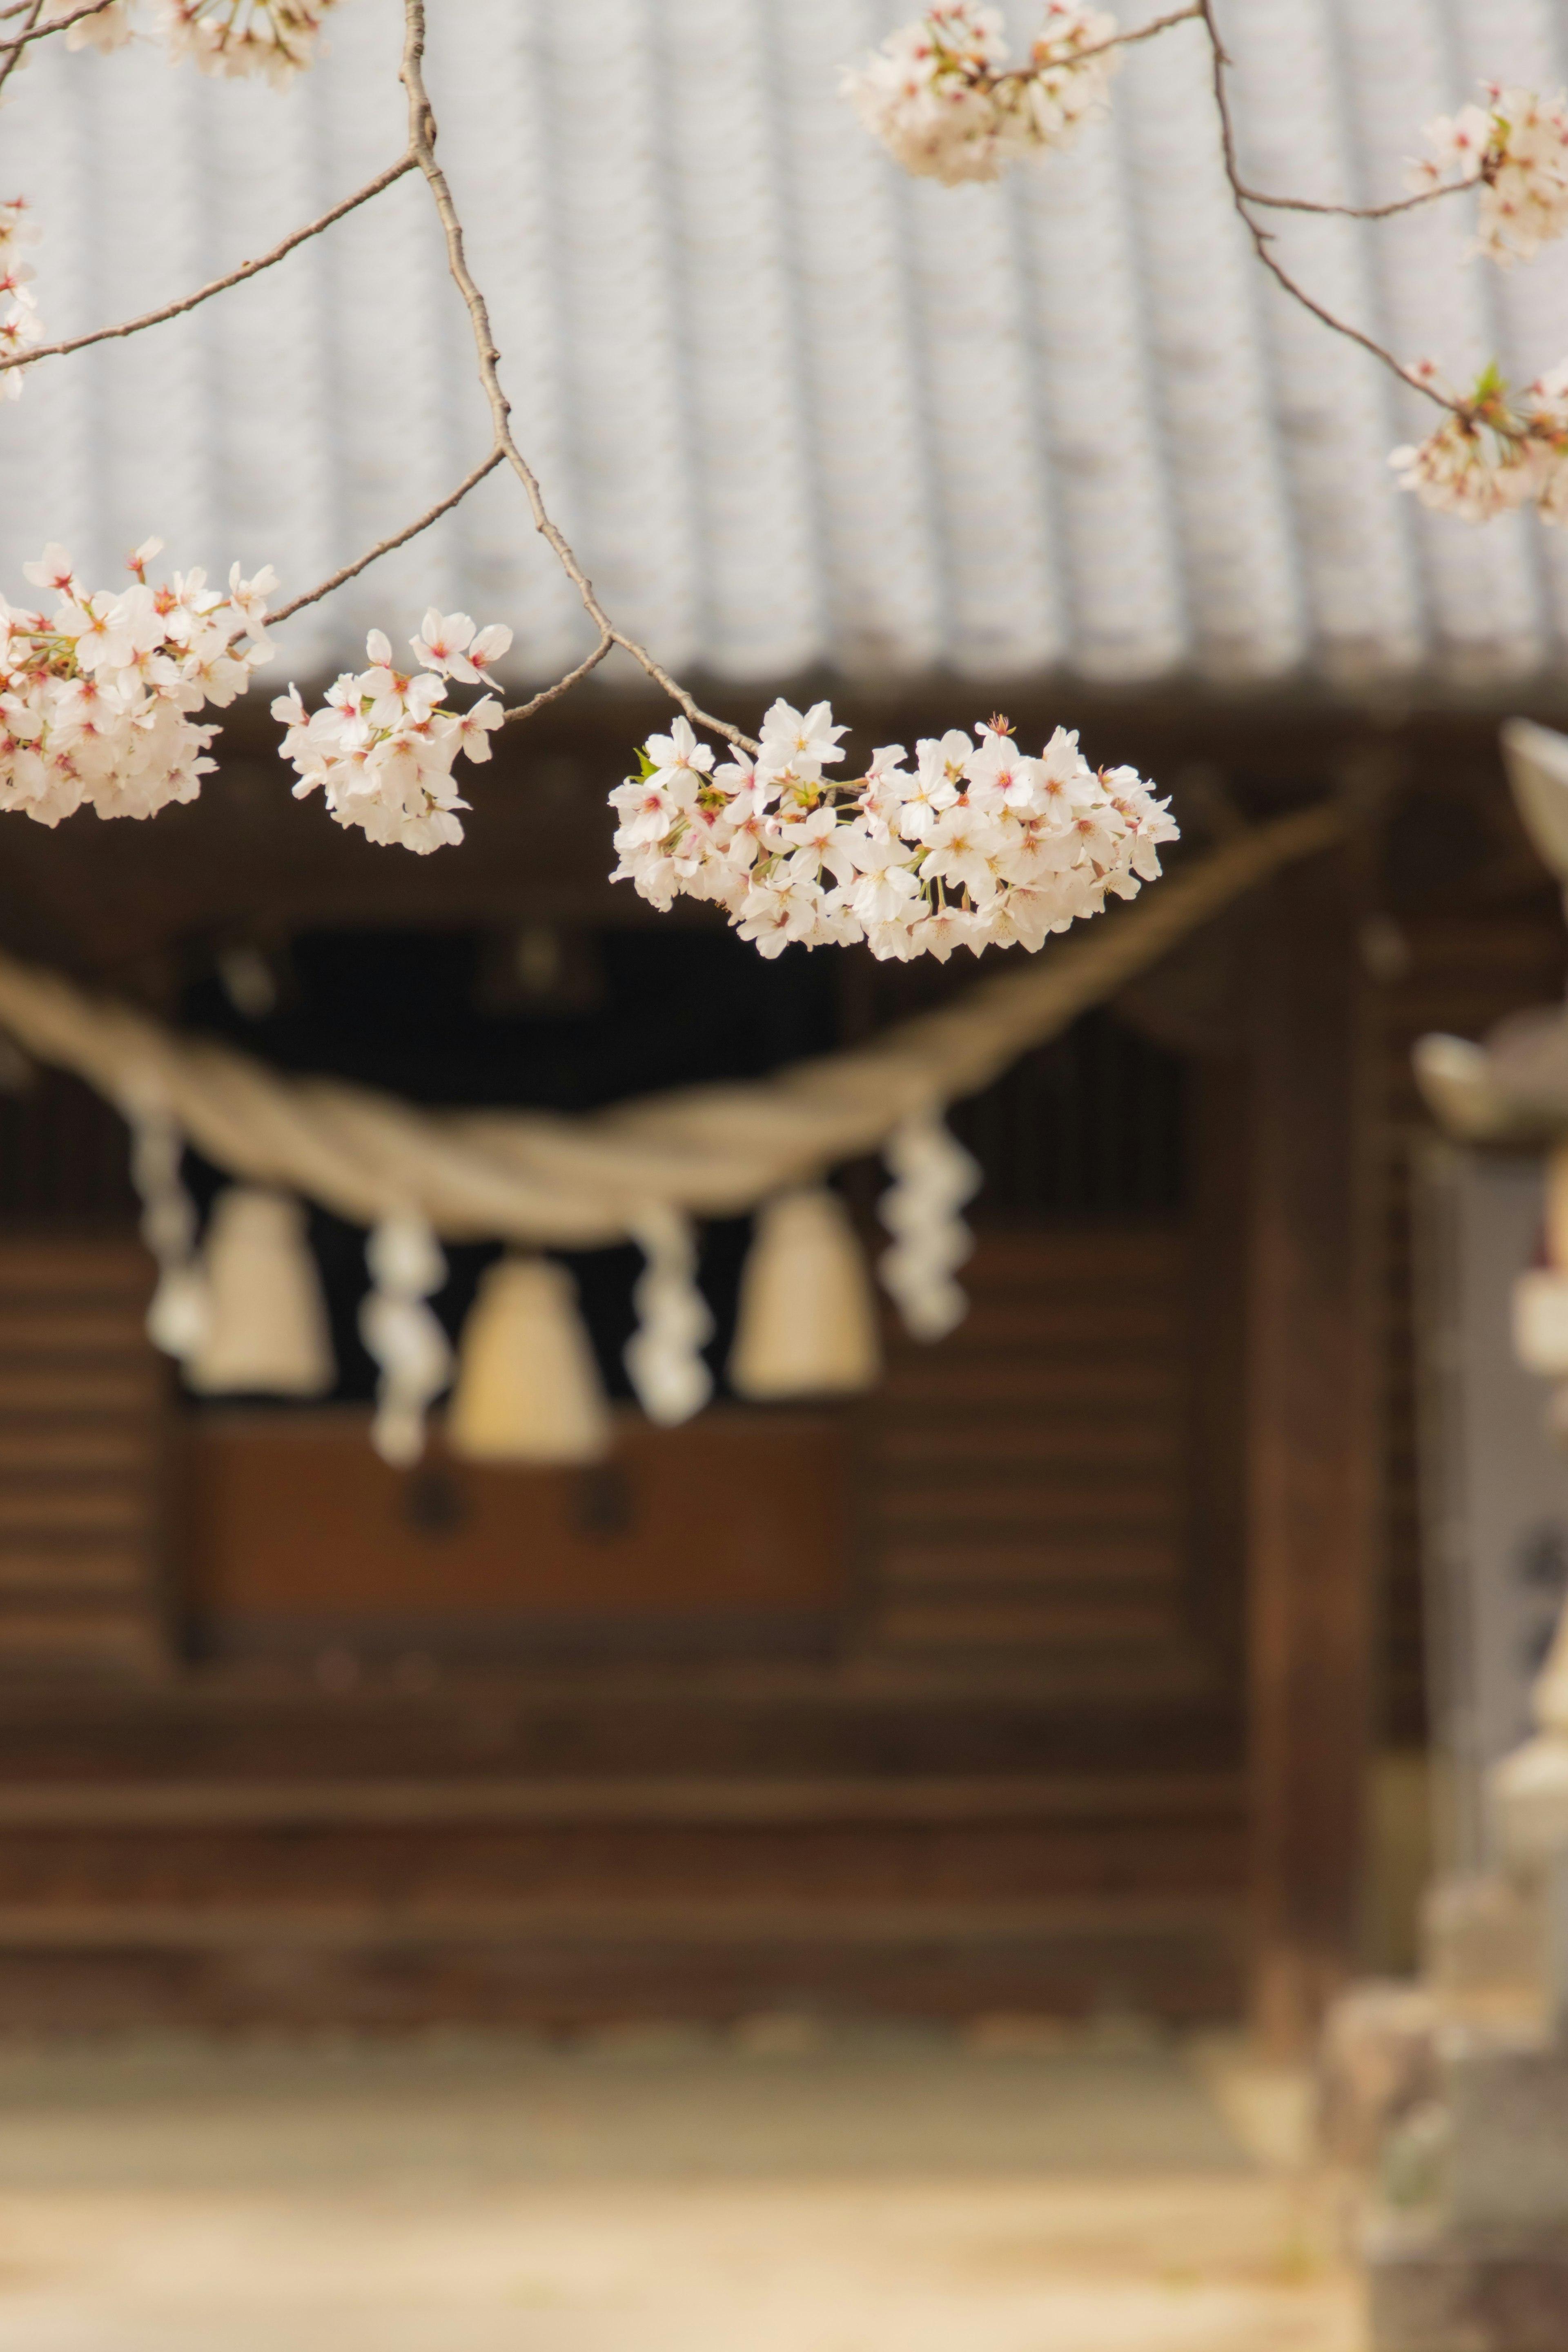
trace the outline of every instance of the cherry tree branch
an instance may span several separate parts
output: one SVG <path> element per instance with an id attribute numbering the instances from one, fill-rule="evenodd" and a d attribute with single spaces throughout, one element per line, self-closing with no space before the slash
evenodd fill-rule
<path id="1" fill-rule="evenodd" d="M 273 267 L 299 247 L 324 232 L 346 215 L 418 167 L 416 157 L 410 150 L 387 169 L 318 218 L 287 235 L 274 248 L 181 299 L 136 318 L 51 344 L 32 347 L 0 360 L 0 373 L 54 356 L 63 356 L 107 341 L 121 339 L 170 320 Z"/>
<path id="2" fill-rule="evenodd" d="M 1253 218 L 1250 205 L 1259 201 L 1249 194 L 1240 171 L 1236 134 L 1226 76 L 1231 63 L 1215 21 L 1215 0 L 1198 0 L 1198 13 L 1208 40 L 1212 60 L 1212 85 L 1220 125 L 1223 164 L 1235 207 L 1246 228 L 1258 259 L 1287 294 L 1331 331 L 1357 344 L 1415 392 L 1453 414 L 1467 417 L 1471 413 L 1466 403 L 1443 394 L 1363 331 L 1338 316 L 1310 294 L 1286 270 L 1272 250 L 1274 236 Z"/>
<path id="3" fill-rule="evenodd" d="M 548 512 L 538 479 L 517 446 L 510 428 L 510 404 L 500 377 L 500 360 L 486 302 L 467 261 L 463 230 L 447 179 L 435 156 L 437 123 L 423 76 L 426 22 L 425 0 L 405 0 L 405 42 L 400 77 L 408 98 L 410 148 L 428 185 L 445 235 L 449 270 L 470 316 L 479 377 L 494 423 L 497 444 L 524 489 L 537 532 L 544 539 L 575 588 L 584 608 L 600 633 L 601 647 L 545 697 L 551 699 L 617 644 L 668 693 L 691 722 L 753 751 L 757 745 L 731 724 L 705 712 L 644 646 L 613 624 L 573 549 Z"/>
<path id="4" fill-rule="evenodd" d="M 21 59 L 25 44 L 35 37 L 34 31 L 43 5 L 43 0 L 24 0 L 20 12 L 26 16 L 26 27 L 8 42 L 0 55 L 0 90 Z"/>
<path id="5" fill-rule="evenodd" d="M 28 28 L 15 37 L 6 37 L 4 46 L 7 52 L 16 52 L 29 43 L 46 38 L 65 31 L 79 21 L 101 13 L 114 4 L 114 0 L 79 0 L 79 4 L 67 12 L 51 17 L 42 24 L 37 22 L 44 0 L 37 0 L 37 5 L 31 5 Z M 6 11 L 10 14 L 21 11 Z"/>
<path id="6" fill-rule="evenodd" d="M 1147 41 L 1182 23 L 1197 19 L 1201 14 L 1201 0 L 1189 0 L 1189 4 L 1129 32 L 1118 32 L 1102 40 L 1062 54 L 1058 63 L 1074 67 L 1089 58 Z M 1002 71 L 986 79 L 992 89 L 1004 82 L 1030 80 L 1037 68 L 1032 66 Z"/>
<path id="7" fill-rule="evenodd" d="M 503 725 L 526 719 L 566 693 L 602 662 L 620 640 L 608 633 L 603 634 L 593 651 L 552 684 L 538 692 L 526 703 L 513 707 L 503 713 Z"/>
<path id="8" fill-rule="evenodd" d="M 498 442 L 454 490 L 427 509 L 419 518 L 400 530 L 383 539 L 359 558 L 339 569 L 318 585 L 267 616 L 268 627 L 283 622 L 300 611 L 321 600 L 385 554 L 414 539 L 455 507 L 484 478 L 504 461 L 506 452 Z"/>
<path id="9" fill-rule="evenodd" d="M 1381 220 L 1402 215 L 1449 196 L 1473 191 L 1474 181 L 1452 181 L 1380 205 L 1358 206 L 1270 195 L 1245 187 L 1238 191 L 1247 204 L 1263 208 L 1360 220 Z"/>

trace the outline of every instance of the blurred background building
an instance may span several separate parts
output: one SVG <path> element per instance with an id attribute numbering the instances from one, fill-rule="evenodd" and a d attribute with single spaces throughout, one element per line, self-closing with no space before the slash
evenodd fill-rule
<path id="1" fill-rule="evenodd" d="M 1493 744 L 1504 712 L 1561 713 L 1568 544 L 1519 515 L 1473 531 L 1397 495 L 1386 453 L 1419 424 L 1366 360 L 1276 298 L 1226 202 L 1201 47 L 1186 28 L 1128 58 L 1110 121 L 1039 173 L 960 193 L 903 183 L 836 98 L 837 71 L 900 14 L 837 0 L 474 0 L 433 16 L 431 80 L 528 450 L 610 610 L 744 723 L 775 693 L 830 694 L 862 741 L 912 740 L 1003 705 L 1028 745 L 1058 721 L 1170 789 L 1190 855 L 1282 812 L 1335 797 L 1353 818 L 1348 844 L 1281 877 L 967 1105 L 954 1123 L 983 1167 L 968 1320 L 931 1349 L 889 1335 L 887 1380 L 855 1405 L 714 1406 L 676 1432 L 639 1418 L 622 1370 L 637 1252 L 570 1260 L 621 1423 L 614 1458 L 586 1471 L 383 1467 L 366 1445 L 372 1369 L 356 1336 L 364 1235 L 313 1211 L 342 1380 L 320 1406 L 184 1396 L 142 1335 L 148 1286 L 119 1118 L 73 1079 L 14 1060 L 0 1116 L 0 2008 L 35 2021 L 723 2016 L 768 2007 L 1259 2015 L 1288 2039 L 1358 1965 L 1408 1965 L 1429 1820 L 1414 1205 L 1426 1138 L 1409 1048 L 1559 994 L 1566 959 L 1558 896 L 1513 819 Z M 552 707 L 474 780 L 468 842 L 426 862 L 371 847 L 290 799 L 263 704 L 233 711 L 203 800 L 145 826 L 5 827 L 0 942 L 293 1070 L 333 1072 L 430 1104 L 591 1108 L 852 1044 L 971 980 L 844 954 L 762 961 L 696 908 L 661 918 L 610 883 L 608 790 L 661 709 L 627 672 Z M 262 279 L 155 336 L 38 370 L 0 431 L 5 585 L 48 539 L 99 579 L 154 530 L 177 564 L 277 562 L 291 593 L 443 494 L 485 446 L 467 337 L 417 187 L 403 184 Z M 40 56 L 5 130 L 38 219 L 41 313 L 63 335 L 167 298 L 269 243 L 398 153 L 395 9 L 348 0 L 321 68 L 281 98 L 131 58 Z M 1391 198 L 1423 124 L 1486 74 L 1554 88 L 1568 67 L 1568 15 L 1547 0 L 1385 0 L 1354 10 L 1256 0 L 1235 25 L 1245 168 L 1256 185 L 1349 202 Z M 1292 266 L 1401 352 L 1528 377 L 1568 346 L 1568 257 L 1504 277 L 1466 261 L 1462 206 L 1386 225 L 1282 227 Z M 500 480 L 288 630 L 276 676 L 321 683 L 380 625 L 401 642 L 431 603 L 515 626 L 515 684 L 549 677 L 585 645 L 571 599 Z M 1510 1502 L 1467 1551 L 1514 1595 L 1495 1746 L 1508 1746 L 1565 1570 L 1568 1502 L 1551 1469 L 1523 1519 Z M 721 1378 L 746 1229 L 714 1223 L 702 1249 Z M 439 1310 L 456 1331 L 495 1248 L 457 1248 Z M 1534 1236 L 1513 1209 L 1482 1238 L 1506 1276 Z M 841 1181 L 869 1240 L 879 1174 L 858 1165 Z"/>

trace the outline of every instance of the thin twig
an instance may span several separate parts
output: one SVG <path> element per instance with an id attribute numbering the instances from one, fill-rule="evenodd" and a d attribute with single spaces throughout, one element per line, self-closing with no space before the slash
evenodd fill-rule
<path id="1" fill-rule="evenodd" d="M 1257 257 L 1285 292 L 1331 331 L 1359 345 L 1412 389 L 1453 414 L 1467 417 L 1471 412 L 1464 402 L 1442 394 L 1364 331 L 1336 315 L 1302 288 L 1272 252 L 1273 236 L 1255 221 L 1248 207 L 1251 201 L 1240 172 L 1236 136 L 1225 76 L 1231 62 L 1222 40 L 1215 16 L 1214 0 L 1198 0 L 1199 15 L 1208 38 L 1212 59 L 1212 84 L 1221 131 L 1222 159 L 1235 208 L 1247 231 Z"/>
<path id="2" fill-rule="evenodd" d="M 1141 44 L 1184 22 L 1198 19 L 1203 14 L 1201 0 L 1190 0 L 1190 4 L 1127 33 L 1118 33 L 1101 41 L 1074 51 L 1059 62 L 1075 66 L 1082 61 L 1106 52 Z M 1035 68 L 1022 68 L 1017 78 L 1030 78 Z M 1013 79 L 1010 74 L 998 79 Z"/>
<path id="3" fill-rule="evenodd" d="M 426 13 L 424 0 L 405 0 L 405 42 L 400 77 L 408 97 L 410 148 L 428 185 L 446 237 L 449 271 L 469 313 L 480 380 L 493 417 L 497 443 L 524 489 L 535 526 L 574 585 L 584 608 L 606 644 L 622 646 L 655 682 L 669 694 L 690 722 L 753 751 L 758 746 L 731 724 L 705 712 L 640 643 L 617 627 L 605 610 L 570 544 L 548 513 L 536 476 L 518 448 L 510 425 L 510 406 L 499 374 L 500 359 L 485 300 L 466 258 L 463 232 L 447 182 L 435 156 L 436 121 L 423 77 Z"/>
<path id="4" fill-rule="evenodd" d="M 38 0 L 38 6 L 34 8 L 29 28 L 16 36 L 5 39 L 5 46 L 7 50 L 17 50 L 31 42 L 43 39 L 67 30 L 77 22 L 101 13 L 114 4 L 114 0 L 80 0 L 80 4 L 65 14 L 51 17 L 43 24 L 37 23 L 43 1 Z"/>
<path id="5" fill-rule="evenodd" d="M 409 151 L 389 168 L 315 220 L 292 232 L 269 251 L 175 301 L 134 319 L 52 344 L 34 347 L 0 360 L 0 373 L 19 366 L 31 366 L 42 359 L 66 355 L 109 340 L 121 339 L 184 314 L 219 294 L 260 274 L 406 174 L 418 169 L 416 155 Z"/>
<path id="6" fill-rule="evenodd" d="M 24 0 L 24 12 L 26 16 L 26 28 L 5 47 L 0 65 L 0 91 L 21 60 L 23 48 L 26 41 L 33 37 L 33 32 L 42 10 L 44 0 Z"/>
<path id="7" fill-rule="evenodd" d="M 605 633 L 593 651 L 555 682 L 535 694 L 528 702 L 507 709 L 503 715 L 503 725 L 525 719 L 565 694 L 605 658 L 617 641 L 613 635 Z"/>
<path id="8" fill-rule="evenodd" d="M 1360 220 L 1383 220 L 1425 206 L 1437 200 L 1473 190 L 1476 184 L 1470 180 L 1447 183 L 1380 205 L 1358 206 L 1268 195 L 1245 186 L 1239 192 L 1246 204 L 1264 208 Z"/>
<path id="9" fill-rule="evenodd" d="M 459 503 L 487 476 L 503 462 L 506 453 L 498 443 L 454 490 L 426 509 L 418 519 L 402 530 L 380 541 L 365 553 L 285 606 L 268 615 L 268 627 L 285 621 L 298 612 L 321 600 L 384 555 L 412 540 Z"/>

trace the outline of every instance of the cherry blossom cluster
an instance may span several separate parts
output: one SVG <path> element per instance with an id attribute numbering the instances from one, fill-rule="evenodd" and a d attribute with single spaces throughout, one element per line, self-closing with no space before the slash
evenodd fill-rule
<path id="1" fill-rule="evenodd" d="M 24 197 L 0 203 L 0 357 L 10 358 L 33 348 L 43 339 L 30 284 L 36 273 L 20 257 L 20 248 L 37 240 L 37 232 L 28 218 L 28 207 Z M 0 374 L 0 399 L 19 397 L 25 370 L 14 367 Z"/>
<path id="2" fill-rule="evenodd" d="M 495 625 L 478 631 L 467 614 L 443 615 L 432 608 L 411 646 L 421 668 L 408 675 L 393 667 L 391 643 L 380 630 L 367 635 L 368 669 L 339 677 L 321 709 L 309 715 L 296 688 L 273 701 L 272 715 L 288 728 L 280 753 L 300 773 L 293 795 L 301 799 L 320 786 L 331 816 L 343 827 L 359 826 L 375 844 L 401 845 L 421 855 L 463 840 L 459 812 L 469 805 L 458 796 L 451 769 L 459 751 L 482 763 L 491 757 L 489 734 L 503 723 L 502 704 L 489 693 L 462 711 L 446 708 L 447 680 L 481 685 L 511 646 L 512 631 Z"/>
<path id="3" fill-rule="evenodd" d="M 252 669 L 271 656 L 265 632 L 266 597 L 276 583 L 269 566 L 247 582 L 234 566 L 226 594 L 207 588 L 201 570 L 154 587 L 145 571 L 163 543 L 151 539 L 129 560 L 134 584 L 120 593 L 89 591 L 77 580 L 65 551 L 52 544 L 25 575 L 57 599 L 52 615 L 0 604 L 0 804 L 51 827 L 86 804 L 102 817 L 151 817 L 167 805 L 196 798 L 202 775 L 216 764 L 204 755 L 216 730 L 190 723 L 205 704 L 224 708 L 248 687 Z"/>
<path id="4" fill-rule="evenodd" d="M 337 0 L 155 0 L 154 30 L 165 42 L 171 63 L 191 58 L 203 72 L 234 79 L 258 72 L 279 88 L 314 61 L 323 20 Z M 73 23 L 65 33 L 68 48 L 90 47 L 106 53 L 121 47 L 134 36 L 133 0 L 110 0 L 110 5 Z M 64 15 L 76 0 L 50 0 L 46 15 Z"/>
<path id="5" fill-rule="evenodd" d="M 1036 950 L 1048 935 L 1102 910 L 1108 892 L 1128 898 L 1161 873 L 1157 845 L 1178 835 L 1168 810 L 1132 769 L 1091 770 L 1074 735 L 1058 729 L 1038 759 L 1021 753 L 1005 719 L 920 741 L 910 768 L 902 744 L 878 749 L 865 774 L 852 781 L 824 775 L 845 756 L 826 702 L 803 714 L 780 699 L 766 714 L 757 759 L 740 752 L 721 767 L 681 717 L 641 751 L 640 772 L 609 795 L 618 817 L 616 874 L 665 911 L 680 894 L 721 904 L 741 934 L 771 959 L 787 946 L 866 943 L 882 960 L 1018 944 Z"/>
<path id="6" fill-rule="evenodd" d="M 1548 523 L 1568 524 L 1568 361 L 1531 383 L 1517 405 L 1495 367 L 1488 368 L 1460 408 L 1423 442 L 1396 448 L 1390 457 L 1403 488 L 1413 490 L 1426 505 L 1474 523 L 1533 502 Z M 1425 362 L 1420 372 L 1435 383 L 1436 371 Z"/>
<path id="7" fill-rule="evenodd" d="M 1002 13 L 978 0 L 942 0 L 917 23 L 893 33 L 862 66 L 847 72 L 842 86 L 865 123 L 908 172 L 950 184 L 994 180 L 1008 163 L 1067 144 L 1086 118 L 1102 110 L 1118 57 L 1113 17 L 1078 0 L 1050 0 L 1026 66 L 1010 65 Z"/>
<path id="8" fill-rule="evenodd" d="M 1568 227 L 1568 97 L 1543 98 L 1525 89 L 1483 84 L 1487 105 L 1472 104 L 1427 126 L 1426 135 L 1436 154 L 1410 167 L 1409 183 L 1417 193 L 1438 187 L 1455 172 L 1461 182 L 1479 184 L 1477 248 L 1504 267 L 1535 257 L 1542 244 L 1561 236 Z"/>

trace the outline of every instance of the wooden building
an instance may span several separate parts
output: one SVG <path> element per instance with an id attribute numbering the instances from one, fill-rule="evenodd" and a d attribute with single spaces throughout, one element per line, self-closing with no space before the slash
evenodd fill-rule
<path id="1" fill-rule="evenodd" d="M 1410 1039 L 1433 1025 L 1468 1033 L 1561 987 L 1565 950 L 1554 898 L 1514 826 L 1485 719 L 1449 714 L 1374 730 L 1340 713 L 1185 707 L 1094 712 L 1088 725 L 1172 782 L 1192 837 L 1340 790 L 1363 812 L 1352 845 L 1287 874 L 962 1110 L 956 1123 L 984 1165 L 967 1322 L 935 1348 L 890 1338 L 886 1384 L 863 1404 L 776 1410 L 721 1402 L 679 1431 L 655 1431 L 626 1402 L 614 1459 L 580 1473 L 379 1465 L 367 1444 L 369 1368 L 352 1339 L 363 1236 L 315 1217 L 345 1378 L 322 1407 L 184 1399 L 141 1331 L 148 1283 L 117 1118 L 69 1078 L 22 1072 L 0 1115 L 5 1233 L 0 1264 L 0 2006 L 13 2018 L 423 2018 L 731 2013 L 805 2004 L 952 2013 L 1130 2006 L 1183 2019 L 1236 2014 L 1249 1998 L 1286 2033 L 1366 1950 L 1367 1828 L 1380 1763 L 1423 1738 L 1406 1213 Z M 424 1098 L 588 1104 L 642 1085 L 754 1071 L 868 1030 L 966 976 L 804 953 L 767 967 L 706 919 L 662 919 L 608 885 L 604 790 L 635 713 L 612 696 L 558 717 L 484 780 L 468 845 L 433 867 L 369 851 L 285 799 L 260 757 L 153 827 L 12 833 L 3 914 L 7 941 L 298 1067 L 334 1068 Z M 634 1251 L 572 1261 L 608 1372 L 629 1329 Z M 706 1237 L 703 1280 L 724 1326 L 745 1235 L 722 1224 Z M 238 1012 L 221 988 L 237 947 L 279 986 L 274 1010 Z M 458 1318 L 489 1252 L 457 1249 L 443 1310 Z M 844 1174 L 870 1236 L 877 1171 Z"/>
<path id="2" fill-rule="evenodd" d="M 609 606 L 725 709 L 821 689 L 871 742 L 968 722 L 1001 698 L 1028 741 L 1059 719 L 1172 790 L 1188 845 L 1331 794 L 1355 815 L 1348 847 L 1287 874 L 961 1112 L 984 1171 L 966 1324 L 930 1349 L 891 1338 L 886 1384 L 854 1410 L 713 1409 L 673 1433 L 626 1414 L 614 1462 L 582 1475 L 381 1468 L 365 1444 L 369 1370 L 353 1334 L 362 1236 L 316 1215 L 344 1381 L 311 1412 L 184 1399 L 142 1335 L 147 1285 L 117 1119 L 69 1080 L 17 1067 L 0 1128 L 0 2019 L 572 2017 L 837 2006 L 952 2013 L 1134 2007 L 1184 2019 L 1258 2012 L 1289 2038 L 1368 1946 L 1368 1824 L 1384 1763 L 1423 1741 L 1407 1197 L 1411 1039 L 1554 995 L 1565 959 L 1557 902 L 1512 823 L 1492 740 L 1504 709 L 1555 708 L 1565 632 L 1557 559 L 1520 520 L 1469 534 L 1391 491 L 1385 452 L 1404 431 L 1362 355 L 1275 299 L 1226 205 L 1200 52 L 1182 33 L 1129 55 L 1111 121 L 1044 173 L 957 194 L 901 183 L 837 102 L 841 0 L 587 10 L 539 0 L 464 0 L 432 37 L 445 141 L 529 444 Z M 427 1101 L 591 1104 L 854 1041 L 964 977 L 821 954 L 767 966 L 695 913 L 659 919 L 609 883 L 605 792 L 658 709 L 620 680 L 551 709 L 475 781 L 468 842 L 426 861 L 372 848 L 289 800 L 264 717 L 230 713 L 221 776 L 152 826 L 0 823 L 0 941 L 300 1068 L 335 1069 Z M 105 345 L 7 411 L 0 458 L 5 572 L 61 537 L 95 579 L 153 528 L 179 562 L 277 560 L 292 592 L 439 497 L 483 446 L 458 319 L 407 182 L 151 347 Z M 67 335 L 181 291 L 313 214 L 396 153 L 395 12 L 366 4 L 334 16 L 333 54 L 288 101 L 124 59 L 41 57 L 7 125 L 49 241 L 48 320 Z M 1485 71 L 1553 87 L 1545 13 L 1370 0 L 1340 26 L 1260 8 L 1236 22 L 1242 164 L 1263 185 L 1330 168 L 1365 201 L 1394 194 L 1420 122 L 1463 94 L 1444 47 L 1461 22 Z M 520 683 L 573 658 L 579 623 L 500 482 L 298 625 L 277 675 L 327 676 L 374 624 L 405 636 L 430 599 L 516 625 Z M 1281 222 L 1301 267 L 1339 272 L 1399 350 L 1436 347 L 1468 226 L 1454 206 L 1426 219 L 1421 272 L 1379 281 L 1352 226 Z M 629 1328 L 630 1253 L 574 1263 L 608 1372 Z M 1542 303 L 1485 321 L 1513 374 L 1557 356 L 1568 326 Z M 703 1277 L 724 1326 L 744 1233 L 708 1233 Z M 485 1254 L 458 1251 L 444 1311 L 459 1315 Z M 842 1177 L 869 1237 L 879 1176 Z"/>

